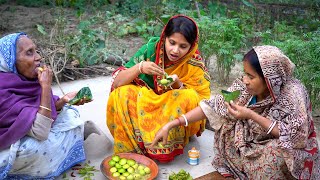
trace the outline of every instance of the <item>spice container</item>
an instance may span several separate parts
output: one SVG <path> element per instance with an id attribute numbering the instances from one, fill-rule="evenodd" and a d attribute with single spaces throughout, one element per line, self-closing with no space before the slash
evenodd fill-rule
<path id="1" fill-rule="evenodd" d="M 200 155 L 200 151 L 198 150 L 194 147 L 192 147 L 192 149 L 188 151 L 188 161 L 187 159 L 188 164 L 193 165 L 198 165 L 199 163 Z"/>

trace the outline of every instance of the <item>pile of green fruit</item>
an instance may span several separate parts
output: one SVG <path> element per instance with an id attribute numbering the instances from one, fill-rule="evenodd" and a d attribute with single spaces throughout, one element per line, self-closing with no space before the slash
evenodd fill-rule
<path id="1" fill-rule="evenodd" d="M 131 159 L 121 158 L 117 155 L 114 155 L 108 162 L 109 166 L 111 167 L 109 170 L 113 177 L 122 180 L 126 180 L 147 179 L 148 175 L 151 173 L 151 169 L 148 167 L 142 164 L 137 163 L 135 160 Z"/>

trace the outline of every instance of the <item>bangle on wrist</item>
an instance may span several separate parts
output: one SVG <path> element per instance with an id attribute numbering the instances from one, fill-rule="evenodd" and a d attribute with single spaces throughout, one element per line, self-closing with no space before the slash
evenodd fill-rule
<path id="1" fill-rule="evenodd" d="M 272 130 L 275 126 L 277 122 L 275 121 L 271 123 L 268 128 L 267 133 L 268 134 L 270 134 Z"/>
<path id="2" fill-rule="evenodd" d="M 143 68 L 142 70 L 143 66 L 143 62 L 145 61 L 141 61 L 139 64 L 139 70 L 140 74 L 143 74 Z"/>
<path id="3" fill-rule="evenodd" d="M 50 112 L 51 112 L 53 111 L 49 108 L 41 105 L 39 107 L 46 110 Z"/>
<path id="4" fill-rule="evenodd" d="M 185 115 L 183 113 L 182 116 L 183 117 L 185 121 L 185 125 L 183 126 L 187 127 L 188 125 L 188 121 Z"/>

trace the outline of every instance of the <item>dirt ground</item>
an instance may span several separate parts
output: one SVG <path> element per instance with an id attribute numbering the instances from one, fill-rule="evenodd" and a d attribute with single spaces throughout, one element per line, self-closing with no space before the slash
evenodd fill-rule
<path id="1" fill-rule="evenodd" d="M 49 34 L 52 31 L 56 21 L 57 15 L 61 16 L 61 11 L 56 8 L 39 8 L 10 5 L 0 5 L 0 33 L 1 37 L 7 34 L 18 32 L 25 32 L 36 44 L 41 49 L 49 48 L 48 47 L 50 37 Z M 121 61 L 117 61 L 114 57 L 110 56 L 103 63 L 95 66 L 75 69 L 77 68 L 77 63 L 73 64 L 70 60 L 63 71 L 58 74 L 59 81 L 61 82 L 80 79 L 92 78 L 98 76 L 110 75 L 117 66 L 121 65 Z M 130 36 L 122 38 L 117 38 L 109 35 L 106 40 L 106 45 L 109 51 L 113 51 L 125 61 L 128 61 L 130 58 L 138 49 L 144 43 L 144 39 L 136 36 Z M 64 27 L 65 31 L 70 31 L 74 30 L 79 22 L 78 18 L 76 18 L 74 10 L 64 9 L 63 14 L 66 18 L 66 27 Z M 47 36 L 42 35 L 37 29 L 37 24 L 42 25 L 48 34 Z M 60 50 L 63 51 L 64 47 Z"/>
<path id="2" fill-rule="evenodd" d="M 49 40 L 44 37 L 37 30 L 36 24 L 40 24 L 49 29 L 54 25 L 56 11 L 52 8 L 39 8 L 27 7 L 12 5 L 0 5 L 0 33 L 1 37 L 7 34 L 15 32 L 26 32 L 35 42 L 38 46 L 45 43 Z M 105 63 L 99 65 L 94 68 L 83 68 L 77 74 L 71 71 L 73 65 L 66 65 L 67 69 L 57 75 L 61 82 L 79 79 L 94 78 L 92 77 L 110 75 L 114 69 L 122 62 L 116 62 L 115 66 L 111 61 L 113 60 L 111 56 Z M 142 38 L 134 36 L 127 36 L 129 37 L 119 38 L 110 37 L 107 44 L 111 44 L 110 48 L 117 47 L 121 47 L 123 53 L 119 55 L 125 60 L 128 60 L 138 49 L 145 42 Z M 65 15 L 68 21 L 66 29 L 73 30 L 76 26 L 77 20 L 74 15 L 75 13 L 70 10 Z M 242 73 L 242 64 L 238 63 L 232 70 L 230 76 L 230 83 Z M 219 93 L 221 89 L 227 88 L 227 85 L 221 85 L 212 77 L 212 85 L 211 89 L 213 94 Z M 316 123 L 316 127 L 320 128 L 320 109 L 316 109 L 314 112 L 314 119 Z M 213 57 L 210 61 L 212 62 L 208 68 L 210 72 L 214 72 L 215 62 Z M 118 52 L 118 49 L 114 50 Z"/>

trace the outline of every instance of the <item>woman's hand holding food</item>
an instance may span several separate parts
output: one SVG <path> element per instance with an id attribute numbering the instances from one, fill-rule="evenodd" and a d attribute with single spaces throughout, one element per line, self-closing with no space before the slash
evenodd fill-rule
<path id="1" fill-rule="evenodd" d="M 161 145 L 166 145 L 167 143 L 168 136 L 169 132 L 173 127 L 177 127 L 179 125 L 180 121 L 177 119 L 172 121 L 171 121 L 166 124 L 159 130 L 158 131 L 156 134 L 154 139 L 151 145 L 150 144 L 150 148 L 152 148 L 160 141 L 162 141 Z"/>
<path id="2" fill-rule="evenodd" d="M 168 76 L 170 77 L 174 80 L 173 81 L 170 85 L 169 83 L 169 87 L 171 87 L 173 89 L 182 89 L 183 88 L 183 84 L 180 80 L 178 76 L 175 74 L 171 75 Z"/>
<path id="3" fill-rule="evenodd" d="M 255 112 L 248 108 L 247 107 L 241 106 L 237 104 L 232 101 L 230 103 L 226 102 L 225 103 L 228 109 L 228 113 L 234 117 L 234 118 L 239 119 L 251 119 L 252 115 L 252 113 L 253 113 Z"/>
<path id="4" fill-rule="evenodd" d="M 153 141 L 151 145 L 149 146 L 152 148 L 156 145 L 157 145 L 159 141 L 162 141 L 162 145 L 166 145 L 169 132 L 171 128 L 171 127 L 167 125 L 164 126 L 157 132 Z"/>
<path id="5" fill-rule="evenodd" d="M 141 70 L 144 74 L 152 75 L 163 76 L 164 74 L 164 70 L 156 64 L 154 62 L 148 61 L 144 61 L 142 65 Z"/>
<path id="6" fill-rule="evenodd" d="M 77 95 L 78 91 L 72 91 L 74 92 L 70 92 L 63 96 L 62 99 L 63 99 L 65 103 L 67 103 Z M 80 106 L 78 105 L 82 105 L 84 104 L 92 101 L 91 99 L 89 100 L 85 98 L 82 98 L 76 103 L 72 105 Z"/>
<path id="7" fill-rule="evenodd" d="M 51 87 L 52 79 L 53 74 L 51 68 L 46 66 L 45 64 L 43 67 L 39 67 L 38 70 L 38 79 L 40 84 L 42 88 L 47 87 Z"/>
<path id="8" fill-rule="evenodd" d="M 38 76 L 38 80 L 41 87 L 42 88 L 41 93 L 40 107 L 38 112 L 43 115 L 49 118 L 51 118 L 51 113 L 52 109 L 51 104 L 51 91 L 52 75 L 52 71 L 49 66 L 48 68 L 45 64 L 43 67 L 39 67 L 37 68 Z"/>
<path id="9" fill-rule="evenodd" d="M 166 75 L 166 73 L 164 78 L 159 81 L 158 82 L 159 85 L 165 88 L 176 89 L 181 89 L 183 88 L 183 84 L 180 80 L 178 76 L 176 74 L 170 75 Z"/>

